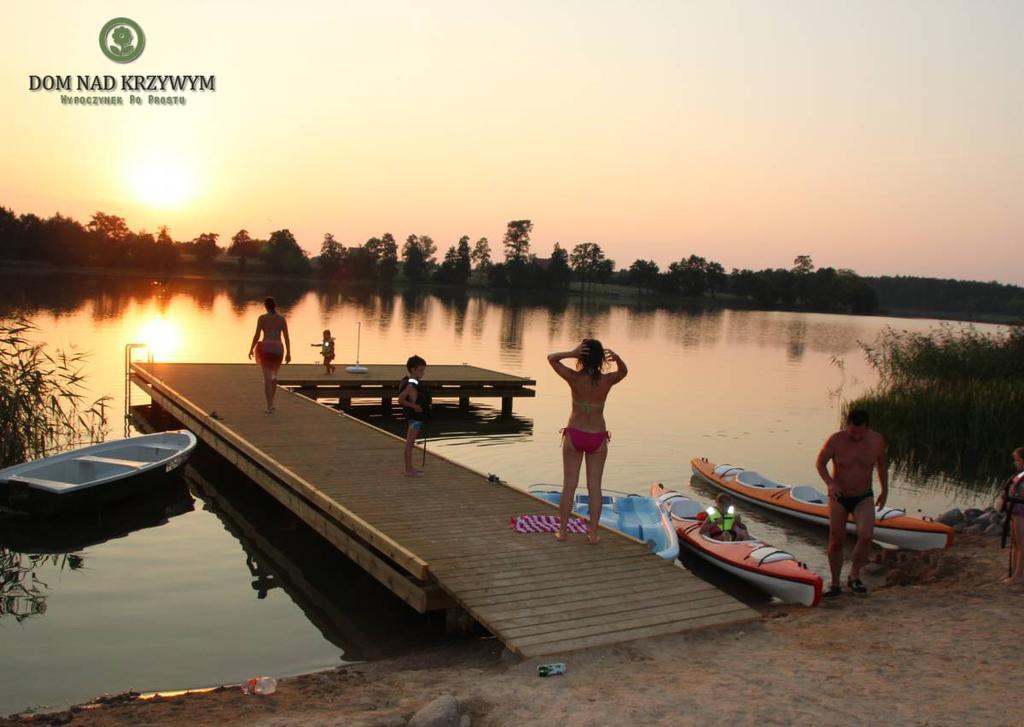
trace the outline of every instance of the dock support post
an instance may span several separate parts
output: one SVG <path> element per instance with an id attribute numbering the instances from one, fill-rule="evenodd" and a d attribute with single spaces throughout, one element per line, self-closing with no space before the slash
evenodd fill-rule
<path id="1" fill-rule="evenodd" d="M 470 407 L 470 401 L 469 397 L 459 397 L 459 407 L 460 411 L 468 411 Z"/>
<path id="2" fill-rule="evenodd" d="M 445 633 L 450 636 L 469 633 L 472 629 L 474 624 L 474 619 L 463 609 L 459 607 L 450 607 L 445 610 Z"/>
<path id="3" fill-rule="evenodd" d="M 339 405 L 341 409 L 346 410 L 350 409 L 352 402 L 351 398 L 347 398 L 339 397 Z"/>
<path id="4" fill-rule="evenodd" d="M 502 397 L 501 416 L 510 416 L 512 413 L 513 397 Z"/>
<path id="5" fill-rule="evenodd" d="M 381 397 L 381 404 L 382 410 L 385 415 L 390 415 L 392 410 L 392 401 L 391 397 Z"/>

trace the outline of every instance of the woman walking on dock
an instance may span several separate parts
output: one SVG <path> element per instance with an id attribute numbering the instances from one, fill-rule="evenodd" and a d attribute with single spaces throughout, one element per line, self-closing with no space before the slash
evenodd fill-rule
<path id="1" fill-rule="evenodd" d="M 607 442 L 610 438 L 603 414 L 603 408 L 610 389 L 627 375 L 627 366 L 618 355 L 594 339 L 585 339 L 573 351 L 550 353 L 547 360 L 557 374 L 568 383 L 571 393 L 571 411 L 567 426 L 562 430 L 563 490 L 560 499 L 560 523 L 556 538 L 564 541 L 582 463 L 586 459 L 586 474 L 589 499 L 589 542 L 596 543 L 599 539 L 597 530 L 601 514 L 601 482 L 607 454 Z M 603 373 L 605 363 L 616 363 L 616 371 Z M 565 359 L 576 359 L 576 369 L 570 368 L 561 362 Z"/>
<path id="2" fill-rule="evenodd" d="M 283 359 L 284 363 L 290 363 L 290 340 L 286 321 L 283 316 L 276 311 L 276 303 L 272 297 L 267 297 L 264 302 L 267 312 L 259 317 L 248 355 L 250 359 L 255 358 L 262 368 L 266 401 L 267 405 L 266 412 L 271 414 L 274 410 L 274 398 L 276 393 L 277 375 Z M 263 336 L 260 341 L 261 331 Z"/>

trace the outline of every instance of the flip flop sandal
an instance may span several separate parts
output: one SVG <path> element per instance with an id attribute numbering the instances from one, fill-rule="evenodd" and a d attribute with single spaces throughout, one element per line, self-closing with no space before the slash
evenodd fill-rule
<path id="1" fill-rule="evenodd" d="M 841 587 L 837 585 L 833 585 L 827 589 L 822 593 L 822 598 L 832 598 L 841 595 L 842 591 Z"/>
<path id="2" fill-rule="evenodd" d="M 847 584 L 853 594 L 864 596 L 868 594 L 868 590 L 863 582 L 859 579 L 855 579 L 849 578 Z"/>

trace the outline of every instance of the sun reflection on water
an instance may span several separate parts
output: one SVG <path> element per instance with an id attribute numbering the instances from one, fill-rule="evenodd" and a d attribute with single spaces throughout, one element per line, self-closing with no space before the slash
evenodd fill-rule
<path id="1" fill-rule="evenodd" d="M 148 346 L 155 360 L 167 360 L 174 357 L 179 351 L 181 344 L 181 333 L 179 325 L 175 321 L 160 317 L 149 319 L 143 326 L 139 339 Z"/>

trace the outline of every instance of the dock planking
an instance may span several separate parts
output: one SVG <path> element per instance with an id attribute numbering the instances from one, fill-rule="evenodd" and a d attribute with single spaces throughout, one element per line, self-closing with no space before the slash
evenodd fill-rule
<path id="1" fill-rule="evenodd" d="M 347 364 L 337 364 L 334 373 L 326 374 L 322 365 L 306 364 L 291 364 L 283 368 L 279 376 L 280 385 L 295 389 L 304 395 L 314 399 L 326 398 L 337 399 L 346 407 L 354 399 L 378 399 L 386 409 L 390 409 L 392 400 L 397 394 L 397 384 L 408 372 L 403 364 L 366 364 L 367 373 L 351 373 L 346 370 Z M 535 380 L 469 365 L 430 364 L 424 381 L 429 385 L 433 399 L 457 399 L 462 406 L 468 406 L 471 398 L 501 398 L 502 414 L 511 414 L 514 398 L 535 397 Z"/>
<path id="2" fill-rule="evenodd" d="M 549 534 L 518 534 L 507 528 L 510 515 L 551 513 L 552 505 L 511 486 L 494 481 L 435 452 L 428 452 L 424 476 L 407 479 L 401 471 L 402 439 L 286 389 L 279 391 L 274 414 L 265 414 L 260 374 L 254 365 L 190 364 L 132 363 L 131 378 L 160 405 L 394 593 L 420 612 L 458 605 L 522 657 L 548 655 L 651 636 L 754 620 L 756 612 L 681 568 L 653 556 L 644 543 L 605 529 L 600 543 L 592 546 L 580 535 L 560 544 Z"/>

